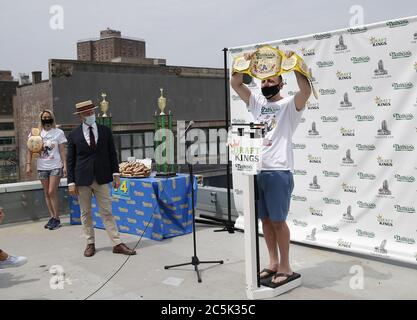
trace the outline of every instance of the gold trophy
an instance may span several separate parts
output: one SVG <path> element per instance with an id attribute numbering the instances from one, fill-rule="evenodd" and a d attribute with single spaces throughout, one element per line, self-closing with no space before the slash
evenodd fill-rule
<path id="1" fill-rule="evenodd" d="M 166 106 L 166 99 L 163 95 L 163 88 L 160 88 L 160 91 L 161 95 L 158 99 L 158 106 L 160 110 L 161 110 L 160 115 L 165 115 L 164 110 Z"/>
<path id="2" fill-rule="evenodd" d="M 101 117 L 108 117 L 108 116 L 107 112 L 109 108 L 109 103 L 105 99 L 107 95 L 107 94 L 103 92 L 101 95 L 103 99 L 100 103 L 100 109 L 102 113 Z"/>
<path id="3" fill-rule="evenodd" d="M 233 72 L 244 73 L 261 80 L 279 76 L 284 73 L 294 71 L 296 71 L 304 75 L 309 81 L 314 96 L 317 100 L 318 96 L 317 93 L 312 83 L 312 77 L 308 67 L 302 58 L 294 52 L 289 58 L 283 51 L 268 45 L 264 45 L 256 50 L 253 54 L 250 60 L 247 60 L 243 54 L 236 57 L 233 62 Z"/>

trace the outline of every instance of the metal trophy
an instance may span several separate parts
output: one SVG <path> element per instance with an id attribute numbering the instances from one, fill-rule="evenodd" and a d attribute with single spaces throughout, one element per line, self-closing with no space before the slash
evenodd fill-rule
<path id="1" fill-rule="evenodd" d="M 109 102 L 105 99 L 107 95 L 104 91 L 101 95 L 103 100 L 100 103 L 100 111 L 98 116 L 96 120 L 98 124 L 104 125 L 112 129 L 112 117 L 110 113 L 108 113 L 109 107 Z"/>
<path id="2" fill-rule="evenodd" d="M 173 133 L 173 117 L 170 111 L 167 115 L 164 111 L 166 107 L 166 99 L 163 95 L 163 89 L 160 87 L 160 96 L 158 99 L 158 106 L 160 110 L 160 113 L 155 112 L 154 119 L 155 137 L 154 141 L 156 169 L 156 177 L 167 177 L 176 176 L 176 170 L 174 162 L 175 156 Z M 159 152 L 159 148 L 163 148 L 161 152 Z"/>
<path id="3" fill-rule="evenodd" d="M 264 45 L 257 49 L 252 55 L 251 59 L 247 60 L 243 54 L 236 57 L 233 62 L 233 72 L 243 73 L 262 80 L 279 76 L 284 73 L 294 71 L 296 71 L 304 75 L 309 81 L 314 96 L 317 100 L 318 96 L 317 93 L 312 83 L 312 76 L 308 67 L 302 58 L 294 52 L 289 58 L 283 51 L 268 45 Z"/>

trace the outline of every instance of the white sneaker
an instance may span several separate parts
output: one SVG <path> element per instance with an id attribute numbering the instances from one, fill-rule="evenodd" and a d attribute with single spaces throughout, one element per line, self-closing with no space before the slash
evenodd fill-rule
<path id="1" fill-rule="evenodd" d="M 27 263 L 27 258 L 22 256 L 13 256 L 9 255 L 7 259 L 3 261 L 0 261 L 0 269 L 12 268 L 21 266 Z"/>

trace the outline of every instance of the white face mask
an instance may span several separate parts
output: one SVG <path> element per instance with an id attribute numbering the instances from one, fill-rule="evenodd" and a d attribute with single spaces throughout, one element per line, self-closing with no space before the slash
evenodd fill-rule
<path id="1" fill-rule="evenodd" d="M 94 113 L 93 115 L 87 116 L 86 116 L 84 121 L 87 125 L 91 126 L 96 122 L 96 118 Z"/>

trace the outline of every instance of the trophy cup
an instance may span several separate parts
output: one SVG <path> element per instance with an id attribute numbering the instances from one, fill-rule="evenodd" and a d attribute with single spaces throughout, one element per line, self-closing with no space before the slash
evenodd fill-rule
<path id="1" fill-rule="evenodd" d="M 308 67 L 302 58 L 294 52 L 289 58 L 283 51 L 268 45 L 264 45 L 256 50 L 249 61 L 243 54 L 236 57 L 233 62 L 233 72 L 243 73 L 262 80 L 279 76 L 284 73 L 294 71 L 296 71 L 304 75 L 309 81 L 314 96 L 317 100 L 318 96 L 317 93 L 312 83 L 312 76 Z"/>
<path id="2" fill-rule="evenodd" d="M 164 111 L 166 107 L 166 99 L 163 95 L 163 90 L 164 89 L 160 88 L 160 96 L 158 99 L 158 106 L 160 110 L 160 113 L 155 112 L 154 119 L 155 137 L 159 137 L 154 142 L 155 153 L 156 171 L 156 177 L 167 177 L 176 176 L 176 172 L 174 162 L 174 145 L 172 129 L 173 127 L 173 117 L 170 111 L 167 115 Z M 161 144 L 164 144 L 165 146 L 161 153 L 157 152 Z M 170 133 L 167 136 L 167 131 Z"/>
<path id="3" fill-rule="evenodd" d="M 97 123 L 104 125 L 112 129 L 112 119 L 111 114 L 108 114 L 109 106 L 109 102 L 105 99 L 107 95 L 105 92 L 101 92 L 103 93 L 101 95 L 103 100 L 100 103 L 100 108 L 101 114 L 100 112 L 97 118 Z"/>

